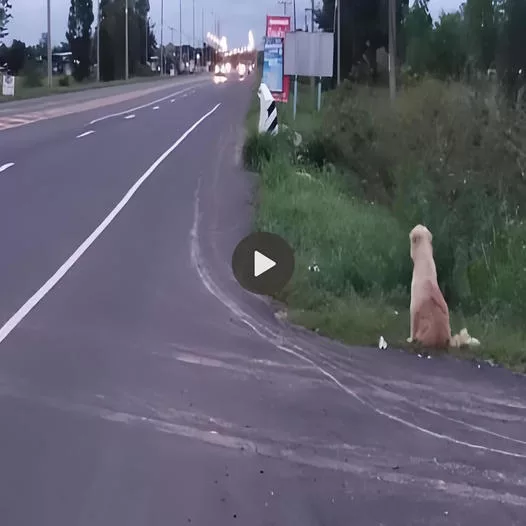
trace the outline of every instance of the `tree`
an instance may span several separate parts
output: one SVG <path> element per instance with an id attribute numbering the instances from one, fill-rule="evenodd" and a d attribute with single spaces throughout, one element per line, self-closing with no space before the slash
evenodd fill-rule
<path id="1" fill-rule="evenodd" d="M 125 0 L 101 0 L 101 9 L 100 45 L 101 49 L 101 79 L 107 81 L 125 77 Z M 148 0 L 128 0 L 129 11 L 128 18 L 129 43 L 128 54 L 129 70 L 131 76 L 138 73 L 140 64 L 146 64 L 147 59 L 146 52 L 146 36 L 148 32 L 148 56 L 155 54 L 156 42 L 153 29 L 148 20 L 149 4 Z"/>
<path id="2" fill-rule="evenodd" d="M 501 24 L 499 32 L 499 42 L 498 65 L 499 76 L 510 101 L 515 101 L 521 85 L 525 83 L 526 63 L 526 48 L 525 44 L 524 33 L 526 26 L 526 2 L 523 0 L 504 0 L 500 6 L 501 10 Z"/>
<path id="3" fill-rule="evenodd" d="M 466 64 L 467 56 L 465 34 L 465 26 L 460 12 L 454 12 L 452 13 L 442 13 L 439 20 L 435 25 L 433 36 L 433 55 L 432 60 L 429 66 L 431 71 L 437 76 L 444 79 L 449 78 L 460 79 L 464 72 Z"/>
<path id="4" fill-rule="evenodd" d="M 0 40 L 6 37 L 8 33 L 7 30 L 7 24 L 12 17 L 10 11 L 12 7 L 9 0 L 0 0 Z"/>
<path id="5" fill-rule="evenodd" d="M 348 76 L 353 66 L 363 61 L 363 56 L 366 55 L 374 76 L 376 68 L 376 50 L 388 46 L 388 0 L 341 0 L 341 59 L 342 77 Z M 315 12 L 315 20 L 323 31 L 334 31 L 334 17 L 335 0 L 323 0 L 321 8 Z M 398 24 L 400 26 L 410 0 L 396 0 Z"/>
<path id="6" fill-rule="evenodd" d="M 94 21 L 93 4 L 93 0 L 71 0 L 71 3 L 68 20 L 68 30 L 66 37 L 72 53 L 73 63 L 73 73 L 75 78 L 80 81 L 86 78 L 90 75 L 91 59 L 90 53 L 91 43 L 91 27 Z"/>
<path id="7" fill-rule="evenodd" d="M 410 9 L 403 24 L 403 31 L 405 39 L 406 51 L 405 49 L 406 62 L 413 72 L 421 74 L 429 70 L 433 55 L 433 25 L 432 18 L 429 12 L 427 0 L 417 0 Z"/>
<path id="8" fill-rule="evenodd" d="M 490 67 L 494 65 L 496 55 L 498 31 L 497 20 L 496 4 L 495 0 L 467 0 L 461 7 L 461 13 L 465 22 L 467 42 L 467 48 L 471 61 L 476 68 L 483 71 L 487 71 Z"/>
<path id="9" fill-rule="evenodd" d="M 17 40 L 13 40 L 12 45 L 7 48 L 7 55 L 6 60 L 10 73 L 17 76 L 24 67 L 26 60 L 26 45 L 24 42 Z"/>

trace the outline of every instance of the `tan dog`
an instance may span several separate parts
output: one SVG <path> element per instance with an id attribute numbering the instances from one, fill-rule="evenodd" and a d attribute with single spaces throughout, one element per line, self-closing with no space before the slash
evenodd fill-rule
<path id="1" fill-rule="evenodd" d="M 451 336 L 449 310 L 442 293 L 438 285 L 436 268 L 433 256 L 432 234 L 424 225 L 416 225 L 409 234 L 410 242 L 410 253 L 414 265 L 411 289 L 410 320 L 410 337 L 406 340 L 410 343 L 414 341 L 419 343 L 426 347 L 442 348 L 459 347 L 466 345 L 479 345 L 478 340 L 470 337 L 466 329 L 462 330 L 459 335 Z"/>

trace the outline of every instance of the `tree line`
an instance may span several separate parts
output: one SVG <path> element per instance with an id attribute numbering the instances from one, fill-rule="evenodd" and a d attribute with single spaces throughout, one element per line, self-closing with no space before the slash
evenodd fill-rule
<path id="1" fill-rule="evenodd" d="M 416 75 L 429 74 L 446 79 L 464 79 L 493 71 L 509 95 L 513 96 L 525 82 L 526 62 L 526 0 L 466 0 L 456 12 L 441 13 L 438 20 L 433 21 L 428 8 L 428 0 L 396 0 L 397 24 L 397 48 L 398 60 L 405 69 Z M 366 62 L 373 79 L 377 79 L 378 67 L 376 61 L 377 49 L 388 47 L 388 0 L 341 0 L 341 69 L 343 78 L 351 74 L 354 68 Z M 321 29 L 334 32 L 334 12 L 335 0 L 323 0 L 321 7 L 314 16 Z"/>
<path id="2" fill-rule="evenodd" d="M 125 77 L 125 12 L 126 0 L 101 0 L 100 28 L 95 20 L 93 4 L 93 0 L 71 0 L 64 43 L 53 48 L 52 52 L 71 52 L 73 74 L 78 82 L 90 77 L 97 62 L 97 38 L 100 29 L 100 70 L 101 80 L 108 81 Z M 154 30 L 155 26 L 149 19 L 150 5 L 148 0 L 128 0 L 128 54 L 129 74 L 132 76 L 153 74 L 149 62 L 152 57 L 160 58 L 161 50 L 157 43 Z M 30 46 L 15 38 L 9 46 L 3 41 L 8 35 L 8 27 L 11 16 L 11 5 L 8 0 L 0 0 L 0 67 L 6 65 L 9 71 L 15 75 L 24 74 L 39 68 L 47 59 L 47 34 L 43 34 L 38 44 Z M 198 51 L 189 45 L 182 46 L 182 56 L 179 58 L 179 47 L 170 43 L 163 46 L 164 66 L 166 72 L 172 67 L 177 67 L 181 61 L 186 62 L 200 52 L 209 60 L 215 60 L 215 50 L 204 43 Z"/>
<path id="3" fill-rule="evenodd" d="M 128 1 L 128 20 L 129 42 L 128 56 L 130 74 L 135 75 L 152 69 L 146 68 L 149 57 L 158 53 L 156 38 L 148 17 L 150 9 L 149 0 L 101 0 L 100 7 L 100 71 L 102 80 L 111 80 L 124 77 L 125 51 L 124 47 L 125 33 L 125 2 Z M 67 23 L 67 30 L 64 43 L 53 48 L 53 53 L 63 51 L 71 52 L 73 75 L 78 82 L 90 77 L 94 65 L 97 61 L 96 45 L 99 28 L 95 23 L 93 0 L 71 0 Z M 39 43 L 34 46 L 28 46 L 23 42 L 15 39 L 9 47 L 4 43 L 0 44 L 0 65 L 6 64 L 11 72 L 15 75 L 28 68 L 32 69 L 36 63 L 47 60 L 47 35 L 43 34 Z M 8 24 L 12 16 L 10 0 L 0 0 L 0 39 L 4 39 L 8 34 Z"/>

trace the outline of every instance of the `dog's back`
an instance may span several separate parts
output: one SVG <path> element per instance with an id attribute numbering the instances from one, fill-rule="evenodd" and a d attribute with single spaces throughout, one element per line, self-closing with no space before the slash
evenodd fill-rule
<path id="1" fill-rule="evenodd" d="M 427 279 L 419 284 L 419 289 L 417 294 L 420 298 L 415 298 L 414 313 L 414 321 L 415 325 L 414 330 L 416 340 L 426 347 L 443 348 L 448 348 L 451 339 L 450 324 L 448 307 L 438 286 L 432 279 Z"/>
<path id="2" fill-rule="evenodd" d="M 432 234 L 427 228 L 418 224 L 410 233 L 411 247 L 411 257 L 414 264 L 411 291 L 411 306 L 413 325 L 413 332 L 412 337 L 426 347 L 434 347 L 439 348 L 448 347 L 450 339 L 449 310 L 438 285 L 432 245 Z"/>

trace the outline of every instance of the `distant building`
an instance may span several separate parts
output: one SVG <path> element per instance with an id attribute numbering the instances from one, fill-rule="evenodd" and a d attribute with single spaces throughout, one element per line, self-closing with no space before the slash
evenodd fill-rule
<path id="1" fill-rule="evenodd" d="M 52 54 L 52 65 L 53 73 L 58 74 L 64 75 L 71 76 L 73 72 L 73 63 L 72 52 L 59 52 Z"/>

